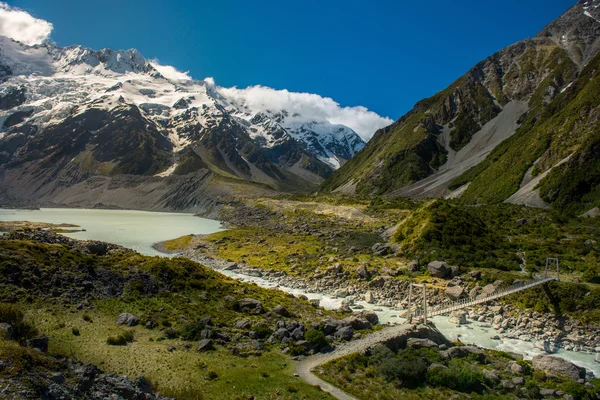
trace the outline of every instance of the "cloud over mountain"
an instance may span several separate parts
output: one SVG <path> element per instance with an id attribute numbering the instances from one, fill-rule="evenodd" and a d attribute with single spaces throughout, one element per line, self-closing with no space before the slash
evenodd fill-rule
<path id="1" fill-rule="evenodd" d="M 53 29 L 53 25 L 49 22 L 42 19 L 36 18 L 27 12 L 18 8 L 11 6 L 4 2 L 0 2 L 0 35 L 8 37 L 28 45 L 32 45 L 41 43 L 49 37 Z"/>
<path id="2" fill-rule="evenodd" d="M 315 94 L 292 92 L 285 90 L 278 90 L 263 86 L 252 86 L 244 89 L 232 88 L 221 88 L 220 92 L 239 103 L 243 103 L 254 112 L 285 109 L 291 114 L 298 114 L 304 117 L 309 116 L 316 120 L 326 120 L 333 124 L 340 124 L 348 126 L 356 132 L 365 140 L 369 140 L 376 130 L 391 124 L 393 120 L 386 117 L 382 117 L 376 113 L 362 106 L 348 107 L 343 107 L 333 99 Z"/>

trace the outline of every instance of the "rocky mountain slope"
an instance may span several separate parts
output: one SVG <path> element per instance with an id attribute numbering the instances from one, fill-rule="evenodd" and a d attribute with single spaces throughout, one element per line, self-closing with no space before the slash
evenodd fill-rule
<path id="1" fill-rule="evenodd" d="M 206 201 L 206 191 L 201 190 L 216 176 L 221 179 L 255 183 L 279 190 L 295 190 L 313 188 L 363 147 L 365 143 L 352 129 L 307 115 L 291 114 L 284 109 L 259 112 L 252 110 L 237 98 L 229 98 L 211 81 L 167 78 L 137 51 L 92 50 L 79 46 L 60 48 L 50 43 L 28 46 L 0 36 L 0 189 L 0 202 L 20 204 L 30 202 L 62 204 L 79 192 L 79 205 L 94 205 L 102 195 L 107 204 L 130 207 L 126 198 L 137 197 L 140 192 L 153 193 L 157 190 L 165 193 L 143 203 L 142 208 L 190 209 Z M 174 205 L 166 198 L 170 192 L 186 199 Z M 123 193 L 106 196 L 108 189 L 114 191 L 118 188 Z M 91 197 L 80 195 L 91 191 L 97 192 Z M 190 179 L 197 182 L 192 188 L 189 184 Z"/>
<path id="2" fill-rule="evenodd" d="M 552 205 L 578 212 L 584 212 L 600 204 L 597 182 L 600 178 L 597 167 L 598 125 L 600 99 L 598 95 L 600 56 L 600 2 L 595 0 L 578 3 L 534 37 L 514 44 L 485 59 L 444 90 L 432 97 L 418 102 L 412 110 L 389 127 L 380 130 L 359 154 L 330 177 L 323 186 L 324 191 L 358 194 L 421 197 L 460 197 L 467 203 L 493 203 L 505 201 L 544 207 Z"/>

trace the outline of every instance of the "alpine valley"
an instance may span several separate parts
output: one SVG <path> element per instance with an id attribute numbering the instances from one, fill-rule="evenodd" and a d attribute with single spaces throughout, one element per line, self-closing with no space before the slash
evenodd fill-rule
<path id="1" fill-rule="evenodd" d="M 0 399 L 234 400 L 378 399 L 600 400 L 600 0 L 579 1 L 538 33 L 484 59 L 442 91 L 419 102 L 395 123 L 361 107 L 341 107 L 330 98 L 257 86 L 242 89 L 217 86 L 212 78 L 197 81 L 134 50 L 93 50 L 80 46 L 60 47 L 48 41 L 53 25 L 0 1 L 0 32 L 14 34 L 0 37 Z M 420 9 L 422 22 L 435 35 L 412 35 L 407 39 L 426 49 L 430 62 L 439 62 L 440 29 L 429 13 L 436 6 L 463 14 L 464 2 L 360 2 L 360 22 L 396 37 L 403 26 L 367 20 L 372 11 L 383 18 Z M 308 11 L 317 20 L 331 6 L 339 23 L 296 34 L 294 40 L 331 38 L 353 58 L 373 42 L 349 39 L 333 27 L 347 24 L 341 13 L 352 12 L 351 2 L 320 2 L 318 10 L 304 2 L 294 2 L 287 26 L 274 19 L 279 35 Z M 217 22 L 231 33 L 253 36 L 231 20 L 239 9 L 213 2 L 217 12 L 184 26 L 198 36 L 196 22 Z M 488 14 L 497 6 L 528 20 L 534 7 L 526 1 L 516 7 L 481 2 L 467 15 Z M 357 65 L 379 68 L 387 62 L 394 70 L 385 83 L 409 79 L 391 54 Z M 256 31 L 273 30 L 265 21 L 274 10 L 250 4 L 264 19 L 257 21 L 241 15 Z M 147 0 L 143 6 L 187 11 L 197 3 Z M 339 111 L 369 115 L 365 123 L 331 112 L 331 104 Z M 218 55 L 235 64 L 238 54 L 220 46 Z M 450 29 L 473 31 L 444 16 Z M 77 2 L 104 12 L 105 2 Z M 360 94 L 354 73 L 347 89 Z M 122 10 L 135 26 L 140 15 Z M 323 58 L 305 60 L 326 70 Z M 31 35 L 23 36 L 28 23 L 37 26 Z M 351 25 L 352 33 L 366 34 L 364 27 Z M 361 84 L 370 91 L 375 84 L 364 78 Z M 217 43 L 223 30 L 205 39 Z M 401 43 L 385 51 L 404 52 Z M 333 58 L 343 52 L 327 47 Z M 142 29 L 155 26 L 144 19 Z"/>

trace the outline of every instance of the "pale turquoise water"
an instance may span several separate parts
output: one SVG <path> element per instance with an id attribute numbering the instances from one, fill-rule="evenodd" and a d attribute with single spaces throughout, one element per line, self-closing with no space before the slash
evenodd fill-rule
<path id="1" fill-rule="evenodd" d="M 40 210 L 22 210 L 0 209 L 0 221 L 23 221 L 57 223 L 67 223 L 79 225 L 85 232 L 66 233 L 65 235 L 79 239 L 87 239 L 98 240 L 121 245 L 135 250 L 146 255 L 165 255 L 153 249 L 152 245 L 158 242 L 175 238 L 190 234 L 210 234 L 223 229 L 219 221 L 201 218 L 188 214 L 123 210 L 69 209 L 62 209 L 44 208 Z"/>

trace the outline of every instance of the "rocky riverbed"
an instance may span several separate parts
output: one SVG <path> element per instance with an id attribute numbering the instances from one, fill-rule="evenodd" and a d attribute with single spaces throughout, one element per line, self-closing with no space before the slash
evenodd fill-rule
<path id="1" fill-rule="evenodd" d="M 344 273 L 343 266 L 335 260 L 330 260 L 332 264 L 324 273 L 306 279 L 302 279 L 288 275 L 284 271 L 266 270 L 244 263 L 229 261 L 190 249 L 185 249 L 182 254 L 214 269 L 248 279 L 258 279 L 268 282 L 274 287 L 292 289 L 309 294 L 314 293 L 337 299 L 344 310 L 361 310 L 367 303 L 369 309 L 380 311 L 394 310 L 398 312 L 406 308 L 409 282 L 379 275 L 372 276 L 365 267 L 362 281 L 352 281 Z M 594 354 L 600 354 L 600 329 L 566 317 L 557 317 L 551 314 L 519 310 L 509 305 L 494 302 L 487 305 L 466 309 L 451 316 L 450 321 L 457 325 L 466 324 L 471 321 L 496 333 L 491 338 L 498 340 L 513 339 L 534 344 L 535 348 L 548 354 L 554 354 L 560 350 Z M 438 272 L 445 266 L 435 263 L 429 272 L 448 278 L 445 288 L 436 288 L 428 292 L 428 304 L 432 306 L 439 305 L 467 296 L 486 295 L 502 286 L 503 282 L 499 281 L 481 287 L 477 284 L 469 289 L 466 282 L 459 276 L 452 277 L 452 268 L 448 267 L 448 272 Z M 395 314 L 391 320 L 398 324 L 404 321 Z M 596 359 L 600 364 L 600 356 L 596 355 Z"/>

